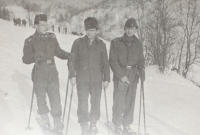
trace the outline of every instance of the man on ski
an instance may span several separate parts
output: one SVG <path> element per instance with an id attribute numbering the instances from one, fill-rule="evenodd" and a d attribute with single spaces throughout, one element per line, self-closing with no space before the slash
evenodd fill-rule
<path id="1" fill-rule="evenodd" d="M 70 80 L 72 87 L 77 83 L 78 104 L 78 108 L 77 112 L 78 118 L 78 122 L 80 124 L 82 131 L 82 135 L 94 135 L 98 132 L 97 129 L 96 124 L 100 117 L 100 104 L 102 89 L 102 84 L 104 89 L 108 87 L 110 80 L 110 73 L 109 64 L 106 47 L 105 43 L 97 37 L 98 23 L 96 17 L 89 17 L 84 20 L 84 22 L 86 33 L 84 37 L 76 39 L 73 44 L 71 52 L 72 57 L 69 63 L 70 71 Z M 91 106 L 90 112 L 88 112 L 88 101 L 89 95 L 91 96 L 90 100 Z"/>
<path id="2" fill-rule="evenodd" d="M 69 53 L 61 49 L 54 33 L 47 33 L 47 16 L 43 14 L 39 14 L 35 16 L 35 18 L 34 22 L 36 29 L 35 33 L 26 39 L 24 44 L 23 53 L 23 58 L 22 56 L 23 63 L 28 64 L 34 63 L 34 66 L 32 72 L 33 88 L 35 95 L 36 93 L 38 110 L 37 111 L 40 116 L 41 114 L 42 128 L 46 131 L 48 131 L 50 127 L 48 114 L 49 112 L 49 108 L 47 107 L 46 100 L 46 94 L 48 95 L 51 107 L 51 111 L 50 112 L 53 118 L 54 128 L 54 134 L 57 135 L 62 135 L 62 132 L 63 126 L 61 123 L 61 116 L 62 112 L 60 95 L 59 88 L 59 83 L 58 72 L 55 65 L 54 56 L 64 60 L 69 58 Z"/>
<path id="3" fill-rule="evenodd" d="M 114 89 L 113 100 L 113 114 L 112 121 L 115 126 L 116 134 L 119 135 L 124 134 L 131 135 L 135 133 L 131 130 L 130 126 L 133 122 L 133 117 L 135 102 L 136 90 L 139 76 L 142 82 L 143 81 L 145 80 L 145 76 L 144 63 L 145 61 L 143 53 L 143 48 L 135 34 L 137 31 L 138 26 L 137 25 L 135 19 L 131 18 L 126 21 L 124 29 L 125 31 L 124 35 L 122 37 L 116 38 L 111 41 L 110 50 L 110 55 L 109 60 L 111 68 L 113 72 Z M 121 127 L 122 125 L 123 129 Z"/>

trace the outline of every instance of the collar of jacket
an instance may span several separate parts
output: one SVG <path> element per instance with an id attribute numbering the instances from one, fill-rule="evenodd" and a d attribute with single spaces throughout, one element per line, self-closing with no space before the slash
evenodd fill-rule
<path id="1" fill-rule="evenodd" d="M 34 35 L 36 38 L 37 39 L 41 39 L 43 37 L 41 36 L 46 36 L 48 34 L 46 33 L 47 34 L 42 34 L 40 33 L 36 30 L 34 34 Z"/>
<path id="2" fill-rule="evenodd" d="M 121 41 L 123 41 L 126 45 L 126 41 L 125 36 L 126 36 L 124 32 L 123 38 L 122 36 Z M 136 36 L 134 34 L 132 37 L 132 40 L 133 38 L 132 43 L 136 40 Z"/>
<path id="3" fill-rule="evenodd" d="M 87 43 L 89 42 L 89 39 L 86 34 L 83 38 L 84 42 Z M 93 41 L 94 42 L 98 43 L 99 44 L 100 44 L 100 40 L 96 35 Z"/>

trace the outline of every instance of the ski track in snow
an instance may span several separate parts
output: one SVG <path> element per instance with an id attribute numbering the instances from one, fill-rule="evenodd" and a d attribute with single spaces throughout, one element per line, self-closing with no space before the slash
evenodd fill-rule
<path id="1" fill-rule="evenodd" d="M 34 33 L 34 28 L 13 26 L 13 23 L 0 20 L 0 27 L 1 31 L 0 36 L 0 49 L 1 53 L 0 58 L 0 118 L 1 121 L 0 126 L 0 131 L 1 135 L 43 135 L 35 119 L 37 117 L 39 117 L 37 113 L 36 97 L 34 97 L 33 111 L 32 113 L 31 124 L 32 130 L 25 130 L 27 126 L 29 114 L 32 89 L 31 73 L 33 65 L 26 65 L 22 63 L 23 48 L 24 40 Z M 155 66 L 151 66 L 146 69 L 145 94 L 146 118 L 147 132 L 151 135 L 197 135 L 200 131 L 200 109 L 199 105 L 200 101 L 200 89 L 190 82 L 184 79 L 177 74 L 173 72 L 170 74 L 163 75 L 158 72 Z M 67 68 L 67 61 L 65 61 L 55 58 L 56 64 L 58 69 L 60 81 L 60 86 L 62 105 L 63 106 L 64 104 L 68 73 Z M 77 98 L 76 87 L 74 91 L 70 118 L 68 130 L 68 135 L 78 135 L 81 131 L 78 123 L 77 122 Z M 97 125 L 99 131 L 99 135 L 107 135 L 107 129 L 105 125 L 106 120 L 105 101 L 103 92 L 102 90 L 101 109 L 101 117 Z M 61 47 L 68 52 L 71 50 L 71 46 L 74 40 L 78 38 L 77 36 L 56 34 Z M 112 116 L 112 105 L 113 101 L 112 97 L 113 91 L 113 83 L 111 82 L 107 91 L 107 95 L 109 119 L 111 122 Z M 139 95 L 140 86 L 138 84 L 138 89 L 136 97 L 136 101 L 134 117 L 134 122 L 131 126 L 136 132 L 138 127 Z M 71 87 L 69 87 L 67 105 L 64 124 L 66 124 L 71 91 Z M 141 119 L 141 130 L 143 133 L 143 119 Z M 108 50 L 110 43 L 106 42 Z M 52 124 L 52 119 L 49 113 L 51 122 Z M 66 129 L 64 129 L 64 134 Z"/>

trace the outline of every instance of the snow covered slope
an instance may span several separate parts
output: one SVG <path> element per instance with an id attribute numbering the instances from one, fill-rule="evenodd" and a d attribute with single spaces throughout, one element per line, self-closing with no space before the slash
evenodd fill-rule
<path id="1" fill-rule="evenodd" d="M 0 19 L 0 64 L 0 121 L 0 135 L 42 135 L 42 133 L 36 122 L 35 118 L 40 116 L 37 115 L 36 98 L 34 99 L 33 114 L 32 112 L 31 124 L 32 130 L 25 130 L 27 126 L 30 106 L 32 87 L 32 82 L 30 77 L 33 64 L 29 65 L 22 64 L 22 51 L 25 38 L 34 33 L 35 29 L 24 27 L 15 27 L 12 22 L 6 22 Z M 151 135 L 196 135 L 200 133 L 200 109 L 199 105 L 200 101 L 200 89 L 190 82 L 184 79 L 175 73 L 174 72 L 164 75 L 160 74 L 155 66 L 147 67 L 146 71 L 145 92 L 146 114 L 147 132 Z M 67 62 L 56 58 L 56 62 L 60 79 L 60 86 L 62 105 L 64 105 L 67 77 L 68 74 L 67 69 Z M 76 88 L 74 91 L 72 106 L 70 122 L 68 134 L 71 135 L 80 135 L 80 129 L 77 120 L 77 99 Z M 65 50 L 70 51 L 72 43 L 78 36 L 56 34 L 61 47 Z M 101 111 L 101 117 L 98 123 L 99 135 L 107 135 L 107 130 L 104 124 L 106 121 L 106 117 L 104 97 L 102 92 Z M 109 118 L 111 121 L 112 113 L 112 105 L 113 83 L 110 83 L 107 93 L 108 103 Z M 135 113 L 134 115 L 135 119 L 132 128 L 137 131 L 139 100 L 139 85 L 138 87 Z M 66 118 L 67 118 L 69 103 L 69 97 L 71 92 L 71 88 L 69 88 L 68 99 L 66 114 Z M 108 49 L 110 43 L 106 42 Z M 66 119 L 64 123 L 66 127 Z"/>
<path id="2" fill-rule="evenodd" d="M 18 18 L 25 19 L 29 18 L 26 16 L 28 16 L 27 14 L 27 10 L 17 6 L 7 6 L 6 8 L 8 9 L 10 13 L 14 15 L 13 18 Z"/>

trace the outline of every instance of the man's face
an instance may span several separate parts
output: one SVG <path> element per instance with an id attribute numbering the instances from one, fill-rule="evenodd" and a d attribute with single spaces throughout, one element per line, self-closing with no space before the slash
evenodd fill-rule
<path id="1" fill-rule="evenodd" d="M 95 28 L 90 29 L 86 30 L 86 34 L 89 39 L 94 39 L 97 33 L 97 29 Z"/>
<path id="2" fill-rule="evenodd" d="M 47 22 L 45 21 L 39 21 L 39 22 L 36 26 L 37 31 L 43 34 L 46 34 L 47 28 Z"/>
<path id="3" fill-rule="evenodd" d="M 134 35 L 134 33 L 135 35 L 137 31 L 136 27 L 129 27 L 131 28 L 127 27 L 126 26 L 125 31 L 126 35 L 130 37 Z"/>

